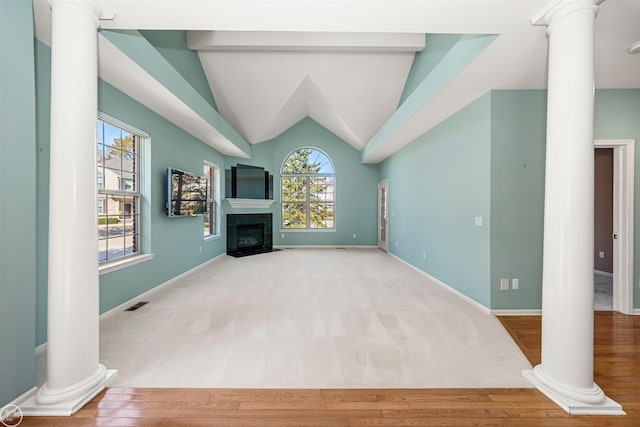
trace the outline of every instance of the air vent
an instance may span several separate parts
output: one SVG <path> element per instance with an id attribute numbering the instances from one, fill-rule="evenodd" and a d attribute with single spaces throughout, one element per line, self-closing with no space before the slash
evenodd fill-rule
<path id="1" fill-rule="evenodd" d="M 134 311 L 138 309 L 147 304 L 148 304 L 148 302 L 144 302 L 142 301 L 137 303 L 125 310 L 123 311 Z"/>

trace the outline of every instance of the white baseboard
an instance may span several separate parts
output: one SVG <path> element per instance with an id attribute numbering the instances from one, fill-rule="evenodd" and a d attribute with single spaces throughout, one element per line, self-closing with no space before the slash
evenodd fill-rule
<path id="1" fill-rule="evenodd" d="M 594 273 L 597 275 L 609 277 L 613 277 L 613 273 L 606 272 L 598 270 L 594 270 Z"/>
<path id="2" fill-rule="evenodd" d="M 272 247 L 275 249 L 376 249 L 379 247 L 372 245 L 278 245 Z"/>
<path id="3" fill-rule="evenodd" d="M 634 308 L 632 314 L 635 315 L 640 315 L 640 308 Z"/>
<path id="4" fill-rule="evenodd" d="M 427 273 L 404 260 L 391 252 L 386 252 L 393 257 L 411 268 L 420 273 L 440 286 L 464 300 L 487 314 L 492 314 L 490 309 L 478 302 L 441 281 Z"/>
<path id="5" fill-rule="evenodd" d="M 20 407 L 21 404 L 26 401 L 35 396 L 38 390 L 38 387 L 32 387 L 32 388 L 26 391 L 26 392 L 19 396 L 9 403 L 10 405 L 14 405 Z"/>
<path id="6" fill-rule="evenodd" d="M 542 316 L 542 309 L 497 309 L 490 311 L 492 315 L 499 316 Z"/>

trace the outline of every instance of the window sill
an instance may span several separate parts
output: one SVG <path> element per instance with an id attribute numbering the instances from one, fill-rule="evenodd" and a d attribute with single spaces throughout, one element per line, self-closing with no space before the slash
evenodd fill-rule
<path id="1" fill-rule="evenodd" d="M 320 232 L 336 232 L 336 230 L 334 229 L 280 229 L 280 232 L 283 233 L 294 232 L 292 233 L 309 232 L 313 233 Z"/>
<path id="2" fill-rule="evenodd" d="M 215 234 L 217 235 L 212 235 L 204 236 L 203 240 L 206 241 L 217 240 L 222 238 L 222 234 Z"/>
<path id="3" fill-rule="evenodd" d="M 154 254 L 141 254 L 110 262 L 109 262 L 99 266 L 99 274 L 102 275 L 144 262 L 153 259 Z"/>

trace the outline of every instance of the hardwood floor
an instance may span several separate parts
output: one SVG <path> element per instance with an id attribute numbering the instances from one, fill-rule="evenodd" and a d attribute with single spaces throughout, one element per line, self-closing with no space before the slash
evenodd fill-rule
<path id="1" fill-rule="evenodd" d="M 594 359 L 595 380 L 611 398 L 622 404 L 628 416 L 570 416 L 535 389 L 331 389 L 146 389 L 112 388 L 101 393 L 71 418 L 29 417 L 20 426 L 279 426 L 485 426 L 621 426 L 640 426 L 640 316 L 626 316 L 610 312 L 595 312 Z M 540 362 L 540 316 L 518 317 L 499 318 L 533 365 Z"/>

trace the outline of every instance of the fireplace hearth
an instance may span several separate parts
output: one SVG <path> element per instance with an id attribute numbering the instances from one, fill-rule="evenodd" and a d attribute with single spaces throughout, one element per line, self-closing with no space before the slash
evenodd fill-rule
<path id="1" fill-rule="evenodd" d="M 240 257 L 273 251 L 272 236 L 272 213 L 263 213 L 259 214 L 227 214 L 227 254 L 236 257 Z"/>

